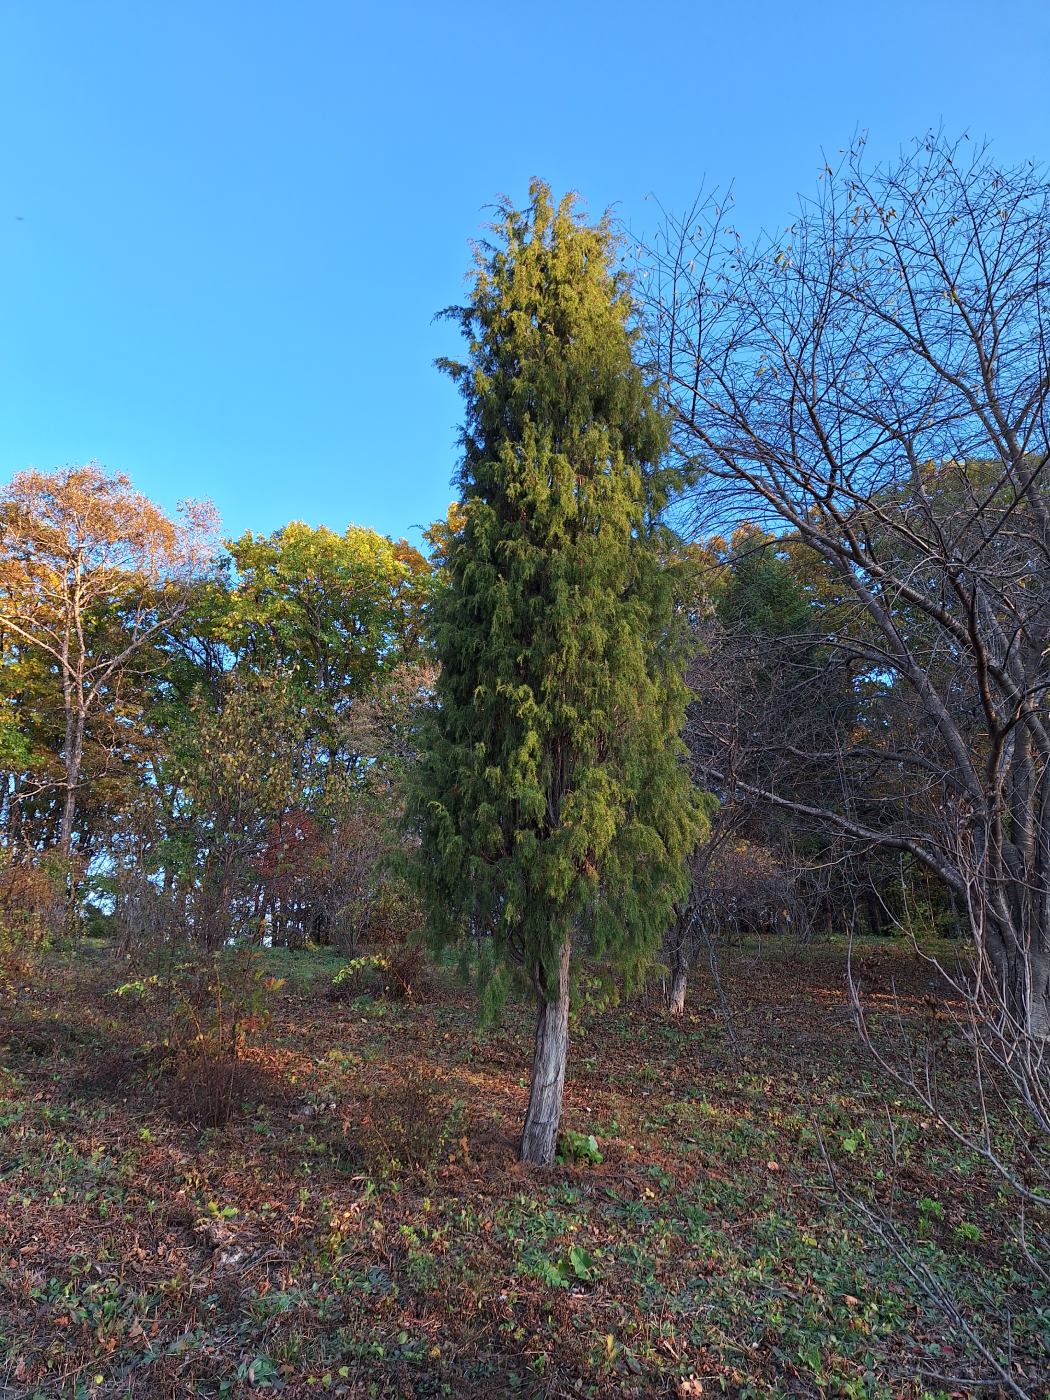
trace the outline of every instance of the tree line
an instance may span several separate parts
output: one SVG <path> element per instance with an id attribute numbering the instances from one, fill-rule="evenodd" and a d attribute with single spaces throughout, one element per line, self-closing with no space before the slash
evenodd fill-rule
<path id="1" fill-rule="evenodd" d="M 219 546 L 213 510 L 191 504 L 173 521 L 120 477 L 92 464 L 51 473 L 19 473 L 2 496 L 3 741 L 6 772 L 1 811 L 10 913 L 26 906 L 26 886 L 38 886 L 37 917 L 104 920 L 124 946 L 152 937 L 183 938 L 208 949 L 238 936 L 293 947 L 309 940 L 351 950 L 361 930 L 382 917 L 398 917 L 395 902 L 384 897 L 383 859 L 393 840 L 399 775 L 410 753 L 413 710 L 428 687 L 428 660 L 421 627 L 433 569 L 418 549 L 357 526 L 340 533 L 293 523 L 267 536 L 248 534 Z M 64 893 L 74 885 L 79 895 L 71 908 Z"/>

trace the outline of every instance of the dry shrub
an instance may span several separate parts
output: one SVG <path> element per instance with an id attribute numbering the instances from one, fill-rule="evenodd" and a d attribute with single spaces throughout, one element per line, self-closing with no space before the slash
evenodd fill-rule
<path id="1" fill-rule="evenodd" d="M 245 1101 L 257 1099 L 260 1095 L 258 1074 L 254 1066 L 238 1060 L 212 1054 L 200 1054 L 181 1059 L 176 1067 L 170 1090 L 172 1109 L 176 1115 L 202 1128 L 224 1128 Z"/>
<path id="2" fill-rule="evenodd" d="M 144 975 L 113 990 L 129 1028 L 135 1019 L 161 1030 L 164 1066 L 171 1076 L 171 1100 L 175 1113 L 203 1127 L 223 1127 L 246 1097 L 258 1097 L 259 1073 L 245 1061 L 246 1046 L 267 1021 L 266 998 L 282 982 L 266 976 L 258 952 L 230 947 L 215 953 L 199 953 L 162 971 Z"/>
<path id="3" fill-rule="evenodd" d="M 150 1063 L 144 1051 L 136 1052 L 126 1048 L 110 1048 L 96 1054 L 90 1058 L 78 1081 L 82 1089 L 99 1094 L 111 1093 L 119 1090 L 142 1075 Z"/>
<path id="4" fill-rule="evenodd" d="M 22 1025 L 6 1024 L 0 1025 L 0 1044 L 10 1052 L 42 1058 L 49 1057 L 57 1052 L 60 1043 L 56 1036 L 36 1027 L 27 1028 Z"/>
<path id="5" fill-rule="evenodd" d="M 398 1172 L 426 1172 L 434 1165 L 454 1132 L 454 1116 L 447 1099 L 432 1088 L 418 1070 L 401 1079 L 377 1089 L 370 1096 L 361 1128 L 360 1145 L 365 1164 L 373 1176 L 385 1176 Z"/>
<path id="6" fill-rule="evenodd" d="M 395 1000 L 414 1000 L 426 969 L 425 949 L 420 942 L 412 941 L 389 950 L 385 956 L 384 993 Z"/>

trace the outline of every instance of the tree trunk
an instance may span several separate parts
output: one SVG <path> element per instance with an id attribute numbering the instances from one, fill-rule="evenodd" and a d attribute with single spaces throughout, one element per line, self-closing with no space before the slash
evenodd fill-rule
<path id="1" fill-rule="evenodd" d="M 881 901 L 874 888 L 870 886 L 865 890 L 864 899 L 867 918 L 869 935 L 873 937 L 881 937 L 883 933 L 883 922 Z"/>
<path id="2" fill-rule="evenodd" d="M 82 764 L 85 726 L 85 716 L 81 711 L 67 709 L 63 759 L 65 783 L 65 794 L 60 829 L 59 849 L 63 856 L 70 856 L 75 824 L 76 798 Z"/>
<path id="3" fill-rule="evenodd" d="M 1018 1029 L 1025 1035 L 1038 1042 L 1043 1042 L 1050 1038 L 1050 956 L 1038 949 L 1018 950 L 1008 953 L 1005 959 L 1003 997 L 1006 1008 Z"/>
<path id="4" fill-rule="evenodd" d="M 559 956 L 557 984 L 553 998 L 540 993 L 537 1017 L 530 1093 L 520 1150 L 520 1161 L 545 1167 L 553 1161 L 561 1116 L 568 1043 L 570 939 L 566 938 Z"/>
<path id="5" fill-rule="evenodd" d="M 688 909 L 685 909 L 677 921 L 675 942 L 671 951 L 670 966 L 671 981 L 668 996 L 668 1012 L 671 1017 L 679 1017 L 684 1014 L 689 965 L 688 929 L 687 925 Z"/>
<path id="6" fill-rule="evenodd" d="M 679 906 L 667 945 L 667 961 L 670 983 L 666 992 L 666 1004 L 670 1016 L 679 1018 L 684 1012 L 689 969 L 692 958 L 692 935 L 695 918 L 691 900 L 687 900 L 684 905 Z"/>
<path id="7" fill-rule="evenodd" d="M 673 968 L 668 1004 L 669 1014 L 673 1017 L 678 1017 L 684 1014 L 687 985 L 687 971 L 683 960 Z"/>

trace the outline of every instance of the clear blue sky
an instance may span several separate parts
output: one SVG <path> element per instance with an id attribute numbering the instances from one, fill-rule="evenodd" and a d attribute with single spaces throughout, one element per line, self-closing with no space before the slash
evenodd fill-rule
<path id="1" fill-rule="evenodd" d="M 97 458 L 169 507 L 186 495 L 214 499 L 228 532 L 274 529 L 292 517 L 342 528 L 351 520 L 399 535 L 442 514 L 450 498 L 459 400 L 431 363 L 456 347 L 455 331 L 431 315 L 462 295 L 469 245 L 497 191 L 522 198 L 532 173 L 581 192 L 594 213 L 613 203 L 639 233 L 656 222 L 650 191 L 672 209 L 688 204 L 701 182 L 733 183 L 742 227 L 786 223 L 799 189 L 811 189 L 822 157 L 867 127 L 874 151 L 891 151 L 932 124 L 991 138 L 1003 159 L 1050 157 L 1045 75 L 1050 59 L 1050 3 L 1024 0 L 1001 6 L 949 0 L 881 4 L 634 2 L 352 4 L 352 0 L 0 0 L 0 473 Z"/>

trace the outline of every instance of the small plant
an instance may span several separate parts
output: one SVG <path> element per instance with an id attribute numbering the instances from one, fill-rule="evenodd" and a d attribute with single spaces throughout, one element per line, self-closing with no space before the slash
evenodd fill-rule
<path id="1" fill-rule="evenodd" d="M 983 1237 L 980 1228 L 974 1223 L 967 1221 L 962 1221 L 955 1228 L 953 1232 L 954 1237 L 958 1242 L 975 1244 L 980 1243 Z"/>
<path id="2" fill-rule="evenodd" d="M 600 1274 L 595 1258 L 581 1247 L 573 1245 L 557 1261 L 553 1261 L 537 1249 L 526 1249 L 519 1268 L 522 1273 L 539 1278 L 550 1287 L 566 1289 L 577 1283 L 588 1284 L 595 1282 Z"/>
<path id="3" fill-rule="evenodd" d="M 943 1204 L 938 1200 L 928 1197 L 924 1197 L 918 1202 L 917 1207 L 919 1218 L 919 1233 L 921 1237 L 928 1238 L 932 1236 L 934 1223 L 943 1221 L 945 1217 L 945 1210 Z"/>
<path id="4" fill-rule="evenodd" d="M 382 984 L 382 978 L 387 966 L 386 959 L 378 955 L 362 955 L 348 960 L 333 976 L 327 992 L 328 1000 L 335 1002 L 347 1002 L 369 992 L 376 995 Z"/>
<path id="5" fill-rule="evenodd" d="M 142 978 L 135 979 L 120 985 L 112 990 L 112 995 L 127 1004 L 136 1007 L 143 1006 L 155 998 L 156 991 L 161 985 L 161 979 L 156 973 Z"/>
<path id="6" fill-rule="evenodd" d="M 425 963 L 425 952 L 421 944 L 410 941 L 392 948 L 383 954 L 362 955 L 349 960 L 335 973 L 328 990 L 328 999 L 337 1002 L 351 1001 L 362 995 L 384 996 L 394 1000 L 413 1000 Z"/>
<path id="7" fill-rule="evenodd" d="M 598 1165 L 604 1160 L 599 1147 L 597 1139 L 593 1134 L 586 1134 L 564 1129 L 559 1138 L 556 1156 L 561 1162 L 583 1163 Z"/>
<path id="8" fill-rule="evenodd" d="M 861 1130 L 856 1130 L 841 1136 L 840 1145 L 842 1152 L 849 1156 L 853 1156 L 864 1149 L 867 1141 L 865 1133 Z"/>

